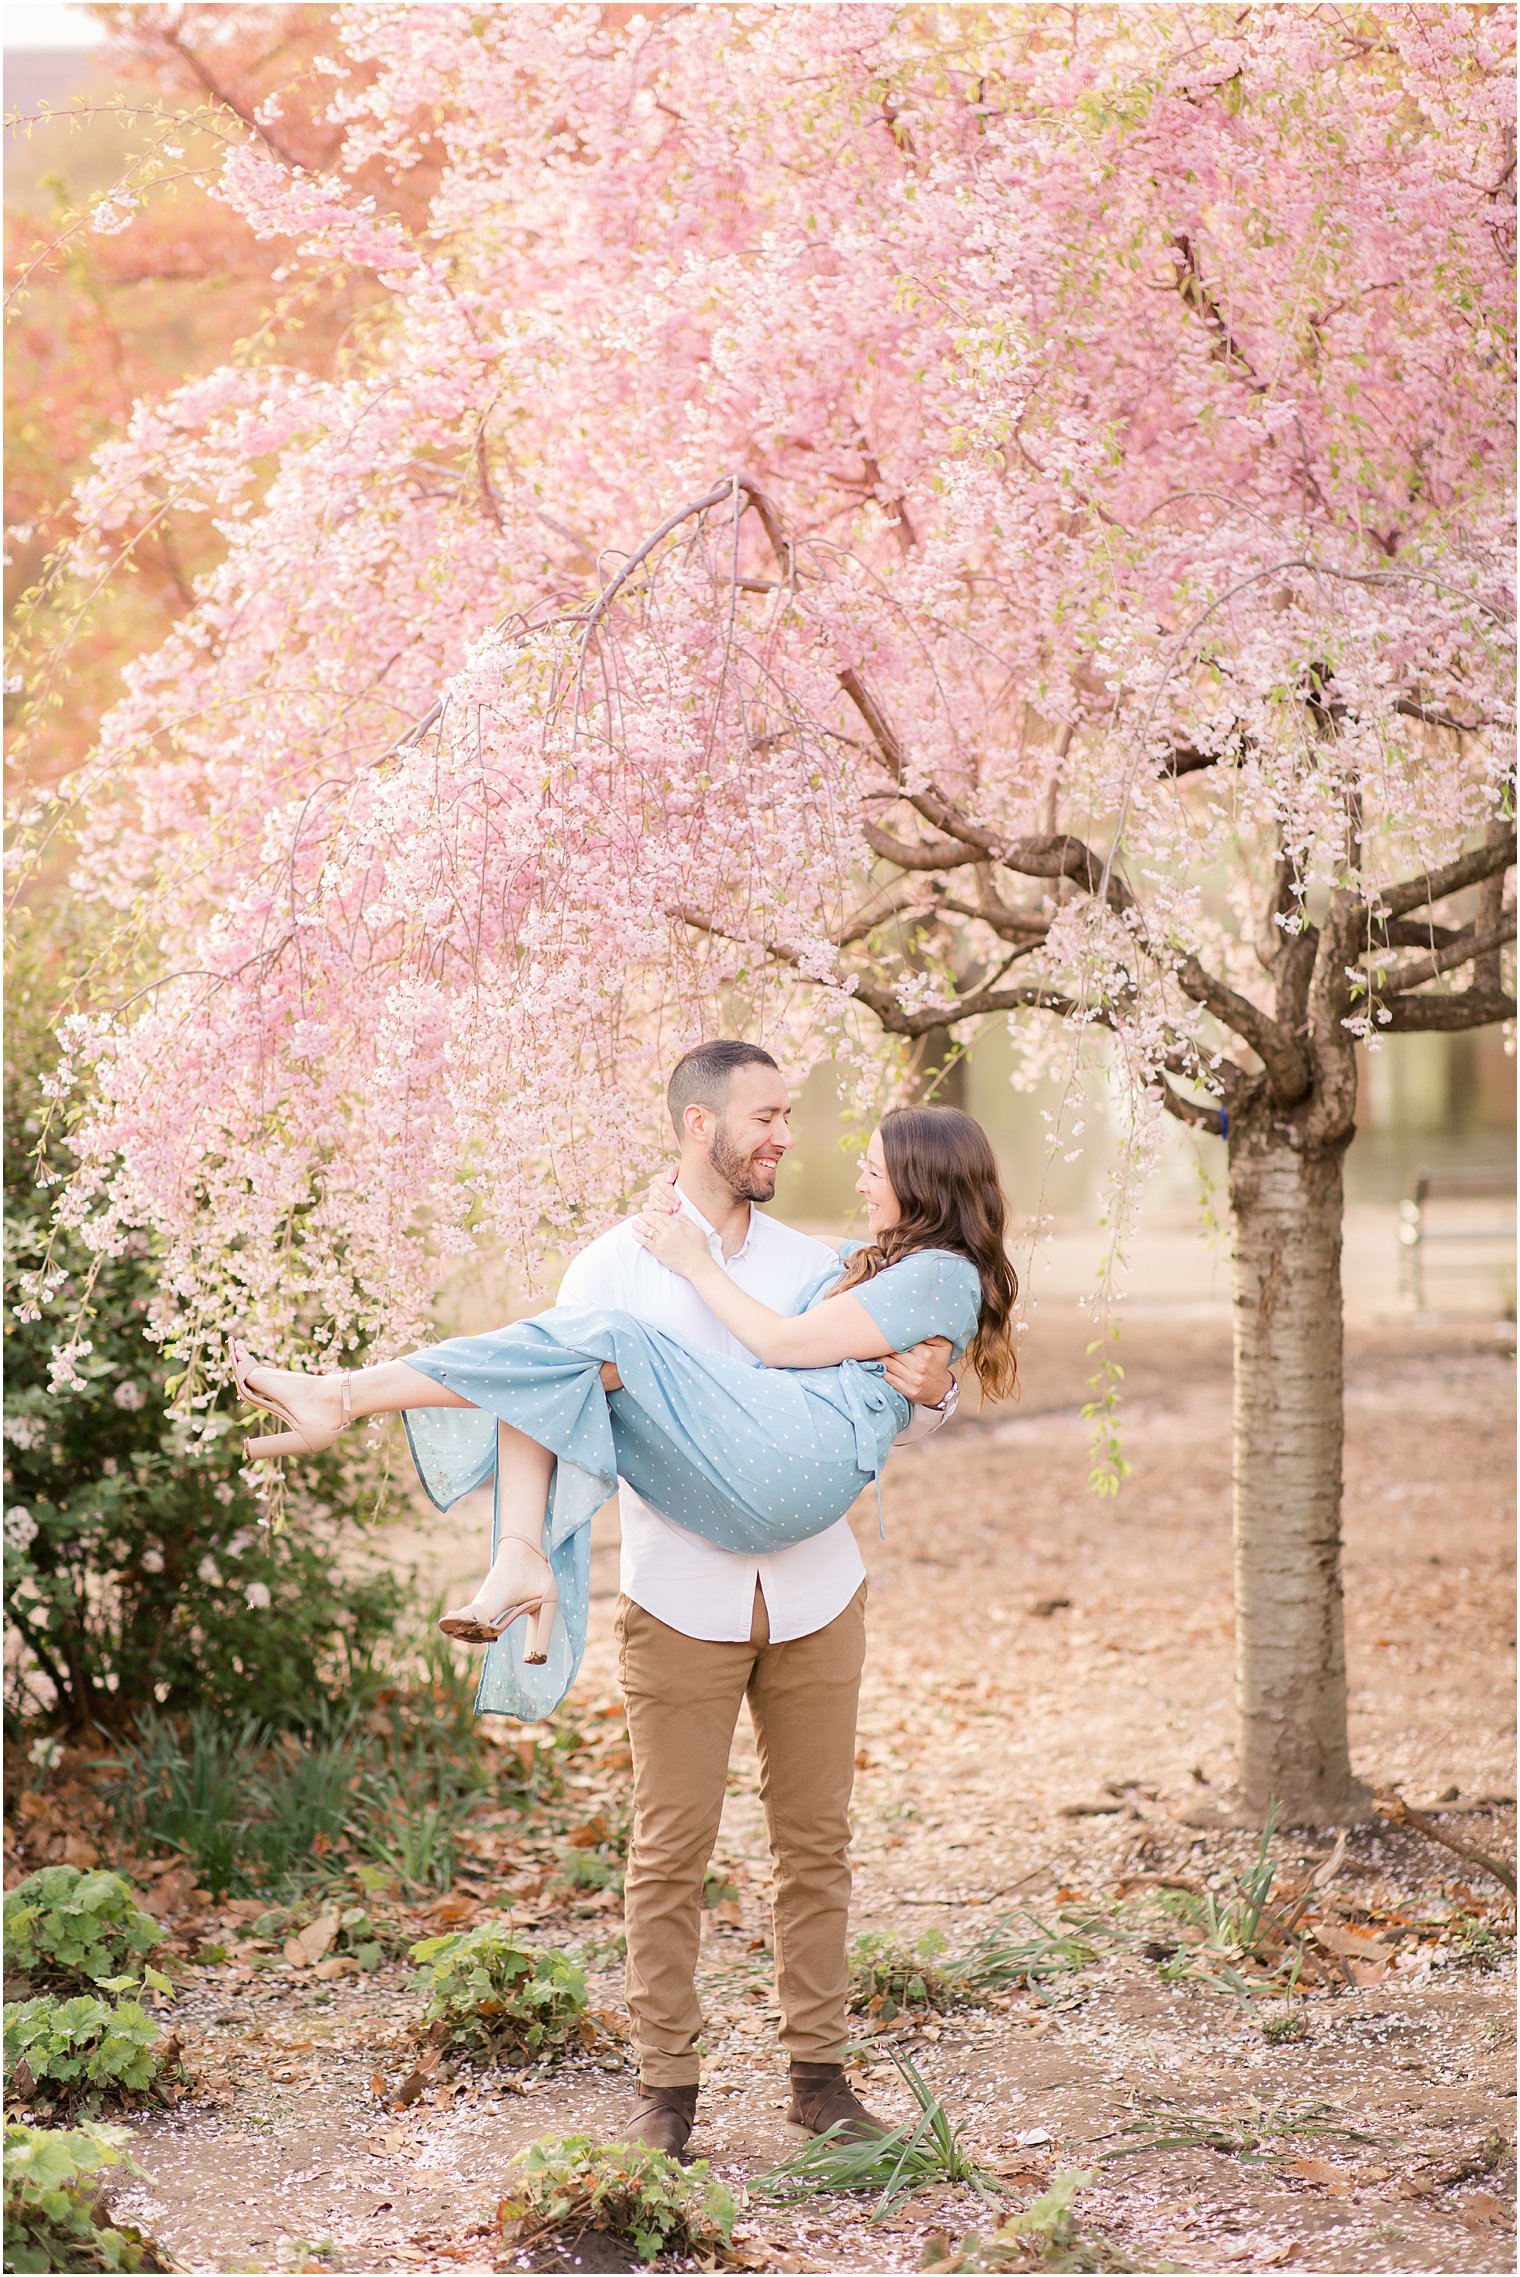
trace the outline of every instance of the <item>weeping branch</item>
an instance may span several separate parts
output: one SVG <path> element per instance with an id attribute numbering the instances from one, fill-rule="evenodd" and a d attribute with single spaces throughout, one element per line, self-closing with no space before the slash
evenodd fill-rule
<path id="1" fill-rule="evenodd" d="M 1379 891 L 1373 913 L 1376 918 L 1397 918 L 1478 883 L 1515 865 L 1518 841 L 1514 824 L 1499 825 L 1489 841 L 1436 868 Z"/>
<path id="2" fill-rule="evenodd" d="M 848 992 L 871 1011 L 886 1032 L 910 1040 L 964 1020 L 1027 1008 L 1046 1010 L 1063 1017 L 1080 1014 L 1103 1025 L 1112 1025 L 1107 1013 L 1093 1011 L 1061 991 L 1040 986 L 973 988 L 946 1003 L 915 1009 L 904 1009 L 892 990 L 853 973 L 846 978 L 855 984 Z M 723 925 L 689 905 L 679 905 L 666 913 L 704 935 L 758 951 L 778 963 L 798 971 L 803 963 L 799 951 L 782 942 L 756 938 Z M 817 981 L 816 985 L 845 991 L 839 982 Z"/>
<path id="3" fill-rule="evenodd" d="M 1462 929 L 1452 940 L 1423 957 L 1384 974 L 1379 984 L 1379 992 L 1392 997 L 1409 992 L 1437 977 L 1470 961 L 1496 957 L 1499 951 L 1516 940 L 1516 916 L 1512 908 L 1488 932 L 1480 933 L 1475 925 Z"/>

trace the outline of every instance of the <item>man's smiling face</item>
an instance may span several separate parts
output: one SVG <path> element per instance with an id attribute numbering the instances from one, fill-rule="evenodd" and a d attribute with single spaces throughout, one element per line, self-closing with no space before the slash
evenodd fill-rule
<path id="1" fill-rule="evenodd" d="M 780 1161 L 795 1142 L 790 1128 L 791 1101 L 780 1071 L 755 1063 L 736 1068 L 713 1128 L 708 1152 L 712 1170 L 728 1185 L 737 1201 L 766 1202 L 773 1198 Z"/>

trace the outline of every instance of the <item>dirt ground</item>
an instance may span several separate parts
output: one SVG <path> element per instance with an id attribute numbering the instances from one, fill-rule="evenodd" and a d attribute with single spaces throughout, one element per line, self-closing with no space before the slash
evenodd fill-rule
<path id="1" fill-rule="evenodd" d="M 1513 2267 L 1514 1911 L 1498 1883 L 1420 1834 L 1359 1826 L 1308 1917 L 1320 1932 L 1302 2001 L 1308 2037 L 1275 2045 L 1263 2033 L 1275 2001 L 1244 2001 L 1194 1975 L 1173 1983 L 1134 1943 L 1047 1987 L 866 2039 L 860 2065 L 869 2101 L 896 2118 L 911 2108 L 888 2048 L 909 2051 L 998 2182 L 992 2203 L 970 2190 L 920 2194 L 877 2223 L 870 2202 L 833 2197 L 745 2212 L 751 2267 L 845 2271 L 916 2269 L 931 2234 L 987 2233 L 1061 2171 L 1089 2171 L 1079 2215 L 1141 2268 L 1497 2271 Z M 1229 1784 L 1231 1735 L 1228 1325 L 1215 1311 L 1139 1310 L 1125 1329 L 1127 1485 L 1116 1503 L 1087 1493 L 1081 1318 L 1060 1306 L 1042 1308 L 1017 1411 L 959 1421 L 930 1446 L 893 1458 L 884 1543 L 864 1503 L 856 1520 L 871 1572 L 871 1635 L 856 1796 L 856 1929 L 916 1938 L 937 1926 L 962 1948 L 996 1915 L 1155 1894 L 1158 1876 L 1227 1887 L 1256 1853 L 1255 1835 L 1203 1823 Z M 395 2080 L 410 2001 L 404 1969 L 327 1981 L 231 1966 L 203 1970 L 175 2018 L 210 2091 L 134 2126 L 148 2180 L 116 2201 L 197 2271 L 520 2266 L 490 2226 L 514 2153 L 536 2136 L 617 2131 L 630 2077 L 585 2060 L 548 2073 L 445 2085 L 404 2110 L 388 2109 L 371 2082 Z M 1513 1346 L 1486 1326 L 1360 1329 L 1349 1352 L 1346 1566 L 1354 1760 L 1370 1785 L 1436 1811 L 1439 1825 L 1489 1851 L 1514 1856 Z M 736 2189 L 787 2150 L 769 1974 L 766 1858 L 748 1729 L 741 1732 L 716 1862 L 739 1894 L 711 1915 L 704 1956 L 708 2075 L 693 2146 Z M 592 1954 L 599 1998 L 617 2004 L 616 1900 L 546 1895 L 541 1875 L 508 1858 L 500 1883 L 479 1863 L 465 1901 L 499 1903 L 536 1937 Z M 593 1639 L 578 1697 L 617 1733 L 612 1646 L 615 1540 L 604 1517 L 596 1549 Z M 1290 1879 L 1330 1854 L 1330 1835 L 1284 1832 L 1275 1852 Z M 1128 2150 L 1182 2117 L 1211 2123 L 1215 2145 Z"/>

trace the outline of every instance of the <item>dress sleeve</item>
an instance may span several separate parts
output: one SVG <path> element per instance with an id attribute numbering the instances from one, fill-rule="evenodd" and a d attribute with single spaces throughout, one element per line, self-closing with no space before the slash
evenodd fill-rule
<path id="1" fill-rule="evenodd" d="M 980 1308 L 980 1279 L 970 1260 L 945 1250 L 922 1250 L 848 1291 L 863 1306 L 897 1350 L 904 1350 L 931 1336 L 944 1336 L 951 1342 L 953 1357 L 959 1357 L 975 1336 Z"/>

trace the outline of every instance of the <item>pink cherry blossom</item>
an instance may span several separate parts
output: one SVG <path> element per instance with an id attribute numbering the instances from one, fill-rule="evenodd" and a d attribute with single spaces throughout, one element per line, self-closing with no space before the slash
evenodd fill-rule
<path id="1" fill-rule="evenodd" d="M 65 1068 L 94 1078 L 66 1212 L 103 1248 L 149 1226 L 166 1260 L 154 1329 L 191 1362 L 235 1318 L 264 1341 L 416 1337 L 451 1261 L 489 1241 L 532 1273 L 640 1179 L 660 1148 L 659 1071 L 700 1034 L 742 1027 L 801 1072 L 828 1056 L 864 1086 L 940 1025 L 1013 1018 L 1033 1069 L 1056 1037 L 1103 1028 L 1146 1102 L 1215 1126 L 1243 1047 L 1228 1010 L 1337 895 L 1376 915 L 1384 883 L 1449 860 L 1502 814 L 1511 738 L 1512 30 L 1509 12 L 1391 5 L 1372 9 L 719 7 L 610 21 L 599 11 L 438 6 L 338 10 L 329 75 L 339 158 L 318 174 L 250 142 L 228 158 L 222 194 L 299 274 L 362 265 L 385 297 L 325 378 L 251 356 L 136 412 L 85 483 L 79 569 L 161 507 L 211 518 L 224 550 L 166 643 L 134 660 L 76 796 L 79 889 L 120 915 L 122 987 L 64 1026 Z M 1328 1033 L 1376 1037 L 1402 992 L 1397 937 L 1349 919 Z M 418 223 L 399 192 L 425 158 L 437 180 Z"/>

